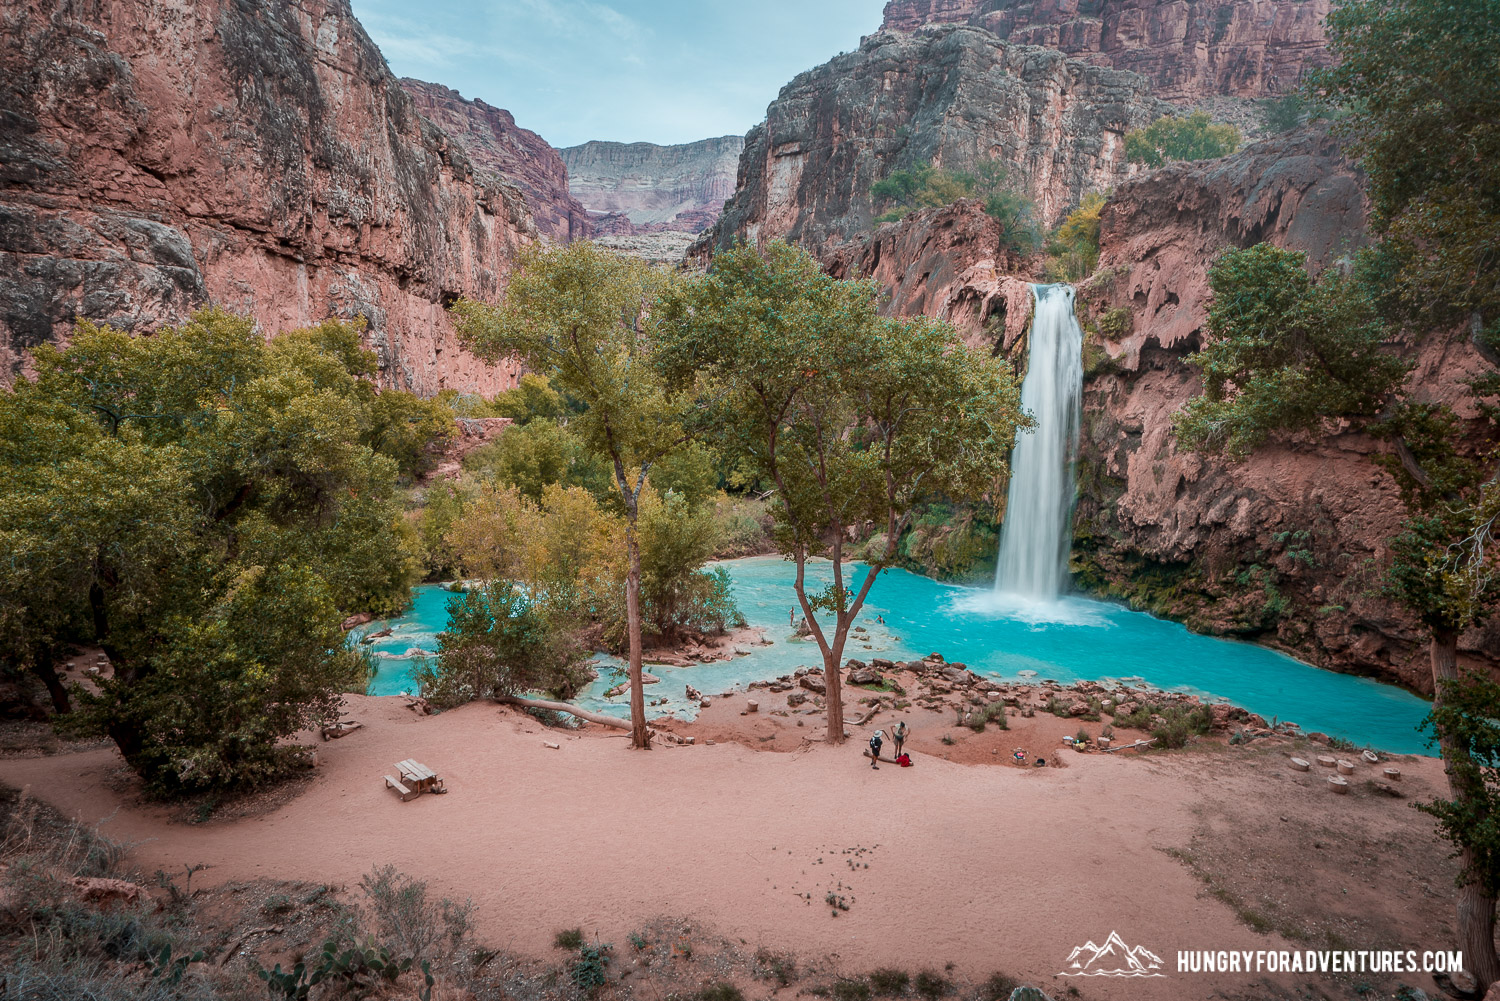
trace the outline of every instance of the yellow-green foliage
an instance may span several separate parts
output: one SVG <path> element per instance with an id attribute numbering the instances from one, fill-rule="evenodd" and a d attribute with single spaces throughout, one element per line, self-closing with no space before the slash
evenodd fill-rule
<path id="1" fill-rule="evenodd" d="M 1093 192 L 1084 196 L 1078 207 L 1068 214 L 1059 226 L 1048 245 L 1048 256 L 1045 265 L 1046 276 L 1052 281 L 1077 282 L 1091 275 L 1098 264 L 1101 214 L 1108 199 L 1104 193 Z"/>
<path id="2" fill-rule="evenodd" d="M 1241 137 L 1237 128 L 1228 124 L 1214 124 L 1206 112 L 1198 111 L 1184 118 L 1168 116 L 1159 119 L 1144 129 L 1127 132 L 1125 138 L 1127 159 L 1154 167 L 1173 161 L 1192 161 L 1216 158 L 1234 152 L 1240 144 Z"/>

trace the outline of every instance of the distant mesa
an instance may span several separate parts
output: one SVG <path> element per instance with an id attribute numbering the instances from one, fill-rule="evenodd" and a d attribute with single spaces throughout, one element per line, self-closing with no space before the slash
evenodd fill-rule
<path id="1" fill-rule="evenodd" d="M 631 236 L 669 232 L 696 235 L 716 223 L 725 203 L 735 193 L 739 159 L 746 141 L 740 136 L 731 135 L 678 145 L 593 141 L 559 151 L 568 172 L 571 193 L 589 210 L 592 229 L 599 236 Z"/>

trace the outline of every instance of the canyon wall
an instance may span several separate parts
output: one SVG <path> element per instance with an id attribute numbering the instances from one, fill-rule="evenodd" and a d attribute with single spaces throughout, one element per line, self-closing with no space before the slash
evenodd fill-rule
<path id="1" fill-rule="evenodd" d="M 458 296 L 495 297 L 514 251 L 538 235 L 518 187 L 478 172 L 462 147 L 421 115 L 343 0 L 284 0 L 256 5 L 229 0 L 15 0 L 0 21 L 0 371 L 6 379 L 24 367 L 27 348 L 66 336 L 77 315 L 138 331 L 178 321 L 206 301 L 253 315 L 269 334 L 334 316 L 365 318 L 385 383 L 428 394 L 447 387 L 492 392 L 511 384 L 513 370 L 486 366 L 459 348 L 443 305 Z"/>
<path id="2" fill-rule="evenodd" d="M 419 111 L 461 144 L 478 170 L 515 184 L 523 194 L 538 231 L 559 244 L 586 238 L 591 234 L 586 207 L 570 191 L 569 172 L 558 152 L 536 133 L 517 126 L 511 112 L 492 106 L 481 100 L 466 100 L 455 90 L 442 85 L 402 77 L 399 84 L 413 99 Z"/>
<path id="3" fill-rule="evenodd" d="M 1206 269 L 1222 250 L 1263 242 L 1305 252 L 1315 270 L 1332 266 L 1364 242 L 1366 209 L 1360 176 L 1326 132 L 1308 131 L 1259 143 L 1222 160 L 1172 165 L 1117 187 L 1102 217 L 1100 270 L 1080 288 L 1080 312 L 1087 326 L 1085 394 L 1074 555 L 1075 579 L 1086 589 L 1112 594 L 1201 630 L 1269 642 L 1320 666 L 1373 674 L 1431 691 L 1424 633 L 1410 616 L 1379 595 L 1379 574 L 1404 514 L 1395 480 L 1370 459 L 1391 447 L 1348 425 L 1270 445 L 1239 463 L 1178 451 L 1170 418 L 1202 385 L 1188 358 L 1201 347 L 1209 294 Z M 1422 345 L 1412 380 L 1417 398 L 1454 404 L 1467 397 L 1463 386 L 1486 366 L 1466 336 L 1432 336 Z M 1500 669 L 1500 622 L 1463 636 L 1462 660 Z"/>
<path id="4" fill-rule="evenodd" d="M 1330 62 L 1322 26 L 1333 0 L 1065 0 L 892 0 L 886 5 L 883 28 L 908 32 L 929 24 L 967 24 L 987 29 L 999 37 L 1017 43 L 1044 45 L 1097 64 L 1145 74 L 1158 97 L 1188 103 L 1209 95 L 1256 97 L 1293 92 L 1307 72 Z"/>
<path id="5" fill-rule="evenodd" d="M 700 257 L 741 237 L 758 243 L 777 237 L 791 239 L 818 256 L 871 227 L 877 211 L 869 196 L 870 186 L 893 171 L 929 161 L 948 168 L 963 168 L 986 158 L 1004 161 L 1049 225 L 1087 191 L 1111 187 L 1128 175 L 1123 149 L 1123 133 L 1152 121 L 1166 107 L 1149 95 L 1146 78 L 1067 58 L 1052 49 L 1007 44 L 988 31 L 948 25 L 909 35 L 886 31 L 866 38 L 858 49 L 793 79 L 768 108 L 766 121 L 750 131 L 740 160 L 736 194 L 713 230 L 693 248 Z"/>
<path id="6" fill-rule="evenodd" d="M 685 144 L 664 146 L 648 143 L 591 142 L 559 150 L 568 172 L 572 191 L 593 216 L 607 218 L 596 221 L 600 232 L 627 235 L 668 231 L 696 234 L 716 223 L 725 201 L 734 194 L 738 161 L 745 142 L 742 136 L 725 136 Z"/>

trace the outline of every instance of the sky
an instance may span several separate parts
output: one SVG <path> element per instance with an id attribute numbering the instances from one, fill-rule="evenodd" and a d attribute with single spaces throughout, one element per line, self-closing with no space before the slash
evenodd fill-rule
<path id="1" fill-rule="evenodd" d="M 860 37 L 878 28 L 885 0 L 496 0 L 485 3 L 448 0 L 353 0 L 353 10 L 396 74 L 439 83 L 512 112 L 520 126 L 533 130 L 559 149 L 594 139 L 674 144 L 746 131 L 764 118 L 765 108 L 792 77 L 858 45 Z"/>

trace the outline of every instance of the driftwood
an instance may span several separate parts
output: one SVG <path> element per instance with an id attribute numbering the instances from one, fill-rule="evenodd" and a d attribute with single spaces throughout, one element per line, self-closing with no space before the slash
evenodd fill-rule
<path id="1" fill-rule="evenodd" d="M 1139 740 L 1131 744 L 1101 749 L 1106 753 L 1113 753 L 1117 751 L 1132 749 L 1148 746 L 1156 742 L 1156 737 L 1143 740 Z"/>
<path id="2" fill-rule="evenodd" d="M 881 756 L 875 759 L 880 762 L 887 763 L 899 766 L 899 762 L 892 758 Z M 867 749 L 862 752 L 866 758 L 870 758 L 874 757 L 871 751 Z"/>
<path id="3" fill-rule="evenodd" d="M 627 720 L 582 709 L 566 703 L 524 698 L 516 696 L 497 696 L 496 701 L 502 704 L 514 705 L 526 708 L 542 709 L 570 714 L 587 721 L 625 730 L 632 730 L 632 723 Z"/>

